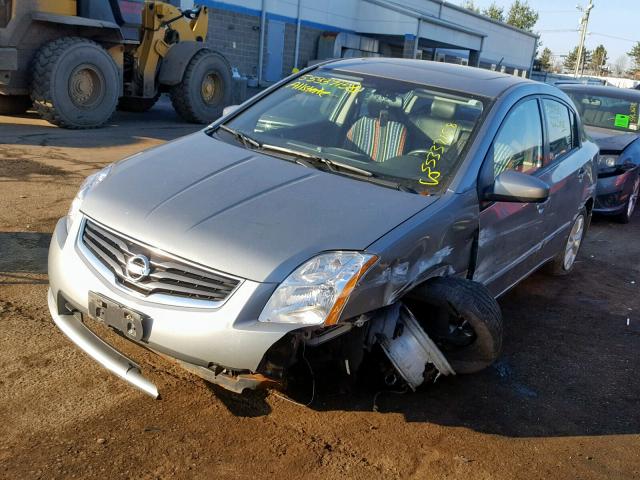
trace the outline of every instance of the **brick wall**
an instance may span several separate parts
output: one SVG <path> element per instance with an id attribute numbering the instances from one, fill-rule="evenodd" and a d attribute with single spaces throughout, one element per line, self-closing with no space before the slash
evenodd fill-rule
<path id="1" fill-rule="evenodd" d="M 235 12 L 222 9 L 210 8 L 210 18 L 207 42 L 212 48 L 220 52 L 228 59 L 232 66 L 237 67 L 241 74 L 249 76 L 257 75 L 259 57 L 260 31 L 260 17 L 258 16 Z M 307 66 L 308 61 L 317 58 L 317 51 L 318 39 L 323 31 L 302 25 L 300 35 L 299 59 L 298 63 L 299 69 Z M 282 77 L 290 74 L 294 66 L 296 23 L 286 23 Z M 267 36 L 267 32 L 265 32 L 265 43 Z M 266 26 L 268 30 L 268 20 Z"/>
<path id="2" fill-rule="evenodd" d="M 210 8 L 210 14 L 209 29 L 207 41 L 211 48 L 220 52 L 228 59 L 232 66 L 237 67 L 242 74 L 250 76 L 257 75 L 258 63 L 258 55 L 260 39 L 260 17 L 220 9 Z"/>
<path id="3" fill-rule="evenodd" d="M 300 34 L 300 39 L 298 63 L 298 67 L 301 69 L 307 66 L 309 61 L 317 59 L 317 55 L 318 41 L 324 30 L 315 29 L 302 24 Z M 285 41 L 285 57 L 284 74 L 290 74 L 294 64 L 293 60 L 295 51 L 295 47 L 296 25 L 287 25 Z M 287 60 L 288 56 L 289 43 L 290 42 L 291 48 L 289 60 Z"/>

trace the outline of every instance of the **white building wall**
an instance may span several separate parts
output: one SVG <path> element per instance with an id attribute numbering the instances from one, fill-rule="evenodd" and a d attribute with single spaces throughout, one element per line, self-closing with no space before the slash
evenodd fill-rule
<path id="1" fill-rule="evenodd" d="M 454 23 L 467 29 L 486 35 L 482 44 L 481 61 L 495 64 L 502 59 L 504 65 L 520 68 L 529 68 L 535 50 L 536 40 L 535 36 L 479 16 L 448 3 L 437 0 L 388 0 L 396 6 L 410 8 L 430 16 Z M 405 14 L 361 0 L 300 0 L 301 21 L 316 25 L 318 29 L 324 26 L 346 31 L 366 34 L 402 36 L 416 34 L 417 28 L 416 14 L 410 13 Z M 260 12 L 264 3 L 265 9 L 269 14 L 288 18 L 295 22 L 298 10 L 298 0 L 205 0 L 195 0 L 215 8 L 226 5 L 248 9 L 253 12 Z M 453 44 L 463 48 L 476 50 L 480 48 L 480 36 L 462 32 L 457 30 L 427 22 L 423 22 L 421 37 Z M 191 8 L 194 0 L 182 0 L 183 8 Z"/>

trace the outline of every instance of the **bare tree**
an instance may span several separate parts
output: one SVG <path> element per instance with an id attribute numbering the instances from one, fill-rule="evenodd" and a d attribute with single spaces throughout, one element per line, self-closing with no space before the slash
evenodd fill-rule
<path id="1" fill-rule="evenodd" d="M 613 65 L 613 69 L 616 76 L 624 76 L 627 70 L 628 62 L 627 56 L 625 55 L 620 55 L 615 61 Z"/>

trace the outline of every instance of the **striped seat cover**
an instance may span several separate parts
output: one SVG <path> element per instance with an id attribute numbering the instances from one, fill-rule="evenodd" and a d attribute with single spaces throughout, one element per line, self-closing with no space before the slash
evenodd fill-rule
<path id="1" fill-rule="evenodd" d="M 403 124 L 393 121 L 387 121 L 385 126 L 381 126 L 381 121 L 379 118 L 367 117 L 362 117 L 355 122 L 347 134 L 347 139 L 359 149 L 373 160 L 377 162 L 383 162 L 390 158 L 401 155 L 404 151 L 407 134 L 407 129 Z"/>

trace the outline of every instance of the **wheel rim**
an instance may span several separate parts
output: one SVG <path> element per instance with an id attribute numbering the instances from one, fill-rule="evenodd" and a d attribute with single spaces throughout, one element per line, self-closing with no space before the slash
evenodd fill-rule
<path id="1" fill-rule="evenodd" d="M 68 88 L 70 99 L 75 106 L 86 109 L 91 108 L 100 103 L 104 95 L 104 80 L 100 72 L 93 65 L 83 64 L 76 67 L 69 78 L 69 83 Z"/>
<path id="2" fill-rule="evenodd" d="M 635 209 L 640 191 L 640 177 L 636 179 L 633 190 L 628 202 L 627 211 L 627 217 L 631 217 Z"/>
<path id="3" fill-rule="evenodd" d="M 216 103 L 219 95 L 220 89 L 220 79 L 218 75 L 214 72 L 209 72 L 204 76 L 201 87 L 201 95 L 204 102 L 209 105 Z"/>
<path id="4" fill-rule="evenodd" d="M 581 243 L 584 230 L 584 215 L 579 215 L 575 221 L 572 228 L 567 241 L 563 265 L 565 270 L 569 270 L 573 265 L 577 256 Z"/>

